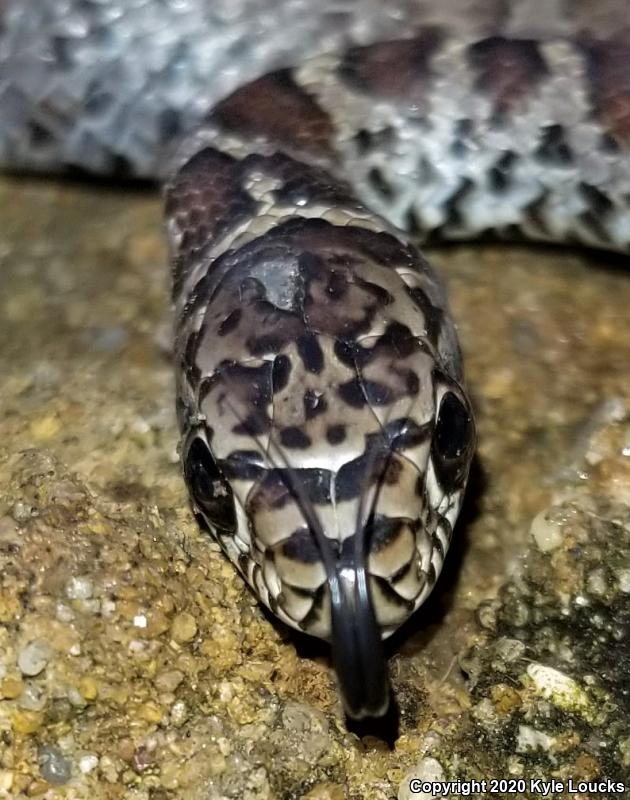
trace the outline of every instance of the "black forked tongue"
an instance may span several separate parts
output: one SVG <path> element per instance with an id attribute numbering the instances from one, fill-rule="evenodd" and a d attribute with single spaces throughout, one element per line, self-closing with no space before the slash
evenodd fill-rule
<path id="1" fill-rule="evenodd" d="M 379 628 L 374 611 L 364 567 L 339 565 L 330 583 L 332 620 L 332 655 L 345 711 L 350 718 L 357 720 L 384 716 L 387 712 L 390 704 L 390 688 L 388 670 Z"/>
<path id="2" fill-rule="evenodd" d="M 345 564 L 343 558 L 338 561 L 323 528 L 312 501 L 300 479 L 298 470 L 292 468 L 283 451 L 270 438 L 268 451 L 262 444 L 253 430 L 249 434 L 276 469 L 275 458 L 283 465 L 286 486 L 296 499 L 302 513 L 318 545 L 326 572 L 331 598 L 332 651 L 334 664 L 346 713 L 351 719 L 358 720 L 385 716 L 390 707 L 390 688 L 388 670 L 378 624 L 375 616 L 366 575 L 366 527 L 363 522 L 367 491 L 361 491 L 352 551 Z M 367 487 L 373 475 L 373 469 L 383 452 L 375 448 L 369 459 L 365 474 Z M 244 425 L 245 416 L 227 400 L 227 405 Z M 387 448 L 385 463 L 381 465 L 381 472 L 385 469 L 392 452 Z M 375 507 L 378 490 L 371 503 Z"/>

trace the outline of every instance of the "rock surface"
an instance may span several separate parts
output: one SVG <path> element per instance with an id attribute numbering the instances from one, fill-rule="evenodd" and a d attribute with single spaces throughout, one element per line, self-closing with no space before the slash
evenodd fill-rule
<path id="1" fill-rule="evenodd" d="M 2 285 L 0 307 L 0 797 L 156 800 L 410 798 L 409 780 L 524 778 L 630 781 L 630 373 L 628 369 L 630 276 L 600 256 L 522 247 L 447 248 L 432 255 L 446 277 L 459 325 L 479 421 L 479 457 L 462 522 L 443 577 L 430 601 L 389 645 L 393 680 L 399 703 L 398 736 L 390 749 L 375 730 L 347 730 L 324 647 L 302 641 L 263 614 L 244 584 L 192 519 L 177 463 L 171 366 L 164 351 L 169 335 L 167 275 L 157 195 L 147 191 L 7 178 L 0 183 Z"/>

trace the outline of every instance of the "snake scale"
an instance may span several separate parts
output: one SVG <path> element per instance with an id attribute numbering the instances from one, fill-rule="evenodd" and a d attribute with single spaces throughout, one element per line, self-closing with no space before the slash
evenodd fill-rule
<path id="1" fill-rule="evenodd" d="M 11 0 L 2 6 L 0 21 L 0 158 L 5 165 L 50 170 L 76 166 L 88 172 L 160 177 L 165 181 L 165 215 L 172 260 L 178 412 L 183 470 L 194 508 L 263 604 L 290 626 L 330 641 L 346 713 L 354 718 L 384 714 L 391 694 L 381 642 L 420 606 L 437 581 L 453 533 L 474 449 L 475 425 L 463 378 L 459 345 L 442 286 L 412 241 L 493 236 L 575 243 L 627 252 L 630 240 L 630 38 L 625 4 L 528 0 L 446 3 L 329 0 L 312 9 L 300 0 L 208 3 L 203 0 Z"/>

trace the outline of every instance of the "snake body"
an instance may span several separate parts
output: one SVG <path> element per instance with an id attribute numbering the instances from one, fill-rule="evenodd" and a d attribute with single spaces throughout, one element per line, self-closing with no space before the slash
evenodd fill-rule
<path id="1" fill-rule="evenodd" d="M 299 2 L 286 2 L 284 12 L 302 29 L 304 50 L 333 50 L 266 73 L 219 100 L 235 76 L 221 73 L 212 89 L 198 44 L 225 64 L 240 57 L 251 74 L 274 60 L 251 39 L 248 50 L 237 36 L 223 51 L 218 42 L 263 5 L 244 2 L 230 26 L 200 3 L 41 3 L 29 18 L 15 2 L 3 13 L 1 96 L 8 111 L 0 129 L 0 154 L 5 162 L 48 168 L 71 164 L 93 171 L 121 170 L 165 177 L 166 219 L 172 261 L 176 332 L 177 405 L 184 472 L 194 507 L 261 601 L 290 626 L 330 640 L 346 710 L 353 717 L 381 715 L 390 703 L 381 641 L 420 606 L 437 581 L 451 538 L 474 449 L 475 430 L 456 334 L 439 280 L 410 240 L 492 235 L 575 242 L 627 252 L 630 241 L 630 43 L 621 2 L 609 2 L 597 25 L 583 26 L 554 6 L 555 31 L 540 18 L 533 33 L 514 33 L 515 20 L 536 2 L 488 3 L 470 11 L 468 28 L 427 22 L 424 3 L 400 3 L 390 16 L 375 4 L 326 4 L 305 18 Z M 48 90 L 35 90 L 36 58 L 27 47 L 44 34 Z M 168 15 L 160 41 L 132 48 L 153 25 L 148 9 Z M 406 36 L 339 48 L 346 35 L 369 40 L 410 23 Z M 115 84 L 114 75 L 137 77 L 135 89 Z"/>

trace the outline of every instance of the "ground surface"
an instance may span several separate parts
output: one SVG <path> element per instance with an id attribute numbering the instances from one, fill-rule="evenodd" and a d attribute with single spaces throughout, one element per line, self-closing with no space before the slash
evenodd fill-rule
<path id="1" fill-rule="evenodd" d="M 298 639 L 262 614 L 248 590 L 192 519 L 177 463 L 171 367 L 165 352 L 169 329 L 167 280 L 158 198 L 150 191 L 6 178 L 0 185 L 0 382 L 0 796 L 148 800 L 409 798 L 409 779 L 546 778 L 564 783 L 548 796 L 569 797 L 566 781 L 624 781 L 630 793 L 630 423 L 629 325 L 630 273 L 593 255 L 517 247 L 447 248 L 433 254 L 447 281 L 459 324 L 479 425 L 479 454 L 466 510 L 443 577 L 432 599 L 390 644 L 393 680 L 399 701 L 398 737 L 391 749 L 370 731 L 347 731 L 324 650 Z M 625 796 L 589 787 L 580 797 Z"/>

